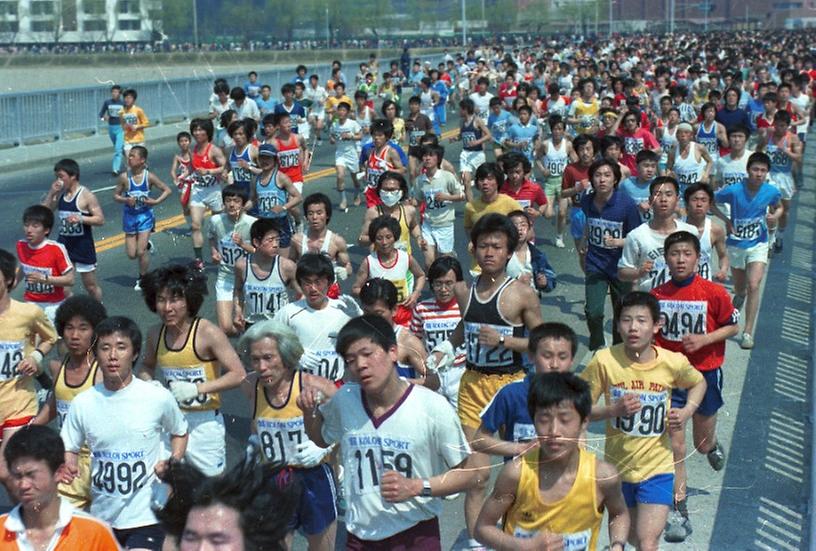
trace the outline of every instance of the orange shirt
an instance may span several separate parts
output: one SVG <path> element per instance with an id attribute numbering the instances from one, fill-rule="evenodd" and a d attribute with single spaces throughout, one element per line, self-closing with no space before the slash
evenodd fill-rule
<path id="1" fill-rule="evenodd" d="M 71 506 L 65 499 L 61 499 L 59 517 L 54 535 L 47 548 L 54 551 L 120 551 L 120 547 L 110 528 L 103 522 L 90 515 Z M 19 505 L 6 514 L 0 515 L 0 551 L 26 551 L 34 548 L 26 535 L 26 529 L 21 517 L 21 509 Z"/>

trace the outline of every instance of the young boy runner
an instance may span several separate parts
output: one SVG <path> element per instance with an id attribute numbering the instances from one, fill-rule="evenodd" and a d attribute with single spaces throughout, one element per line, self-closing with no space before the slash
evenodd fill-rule
<path id="1" fill-rule="evenodd" d="M 504 184 L 499 188 L 499 193 L 506 195 L 517 201 L 527 215 L 532 219 L 537 218 L 550 212 L 547 198 L 541 186 L 531 180 L 532 164 L 527 157 L 515 151 L 512 151 L 502 156 L 501 163 L 506 176 Z"/>
<path id="2" fill-rule="evenodd" d="M 716 435 L 716 415 L 723 402 L 722 388 L 723 384 L 722 369 L 725 352 L 725 341 L 739 332 L 739 311 L 733 307 L 729 294 L 721 285 L 711 282 L 697 275 L 697 264 L 700 258 L 700 243 L 695 233 L 680 231 L 667 236 L 665 243 L 665 258 L 671 277 L 670 281 L 652 290 L 652 294 L 660 301 L 662 327 L 656 338 L 657 345 L 671 351 L 683 353 L 706 380 L 706 392 L 692 418 L 694 447 L 697 451 L 707 456 L 710 465 L 716 471 L 722 470 L 725 464 L 725 452 Z M 685 465 L 686 450 L 685 439 L 685 425 L 681 430 L 673 431 L 671 437 L 675 469 L 674 490 L 674 505 L 666 529 L 665 540 L 671 542 L 682 542 L 692 532 L 686 502 L 687 477 Z M 675 388 L 672 392 L 672 408 L 683 408 L 687 403 L 687 391 Z"/>
<path id="3" fill-rule="evenodd" d="M 462 491 L 472 483 L 473 472 L 465 467 L 469 448 L 456 415 L 444 398 L 430 390 L 402 381 L 394 367 L 397 357 L 396 337 L 390 324 L 378 315 L 368 315 L 350 320 L 338 334 L 336 348 L 357 384 L 346 385 L 339 390 L 329 384 L 303 388 L 297 402 L 302 411 L 307 435 L 322 448 L 339 442 L 345 474 L 343 482 L 348 507 L 346 521 L 348 531 L 347 550 L 387 551 L 398 548 L 411 549 L 441 549 L 438 518 L 442 508 L 440 497 Z"/>
<path id="4" fill-rule="evenodd" d="M 504 152 L 504 141 L 506 137 L 508 128 L 513 122 L 513 117 L 508 111 L 504 109 L 502 99 L 497 97 L 492 97 L 489 101 L 489 114 L 487 118 L 487 125 L 493 138 L 493 149 L 494 155 L 497 160 L 501 157 Z"/>
<path id="5" fill-rule="evenodd" d="M 59 243 L 63 244 L 75 269 L 79 273 L 84 287 L 89 295 L 100 301 L 102 300 L 102 291 L 96 279 L 96 266 L 97 260 L 92 230 L 92 226 L 102 226 L 105 221 L 104 214 L 94 193 L 80 184 L 80 166 L 74 159 L 62 159 L 54 165 L 55 180 L 41 204 L 56 212 L 59 219 L 58 238 Z"/>
<path id="6" fill-rule="evenodd" d="M 563 246 L 563 234 L 566 224 L 567 208 L 561 209 L 560 204 L 562 177 L 568 163 L 578 160 L 569 139 L 565 137 L 565 124 L 561 116 L 551 115 L 548 122 L 551 133 L 550 138 L 541 141 L 536 156 L 536 164 L 545 180 L 543 188 L 547 201 L 547 217 L 552 217 L 557 206 L 559 211 L 556 226 L 556 240 L 561 240 Z"/>
<path id="7" fill-rule="evenodd" d="M 673 501 L 674 462 L 668 430 L 680 430 L 687 419 L 691 417 L 707 392 L 705 379 L 683 355 L 654 346 L 652 340 L 662 327 L 658 300 L 647 293 L 635 291 L 623 297 L 617 309 L 618 331 L 624 338 L 622 343 L 598 351 L 580 376 L 589 383 L 593 405 L 603 394 L 606 406 L 592 406 L 592 420 L 609 419 L 606 425 L 605 458 L 617 468 L 623 482 L 623 492 L 631 519 L 629 539 L 639 550 L 656 551 Z M 688 389 L 687 403 L 683 408 L 671 409 L 670 395 L 673 388 Z"/>
<path id="8" fill-rule="evenodd" d="M 433 133 L 433 123 L 427 116 L 421 112 L 421 99 L 417 96 L 412 96 L 409 100 L 409 113 L 405 120 L 405 130 L 408 140 L 409 176 L 412 181 L 416 178 L 420 171 L 421 158 L 422 154 L 420 140 L 424 135 Z"/>
<path id="9" fill-rule="evenodd" d="M 459 164 L 465 195 L 468 201 L 472 199 L 472 191 L 471 186 L 476 169 L 486 161 L 484 150 L 484 144 L 492 141 L 492 136 L 486 125 L 475 113 L 474 101 L 470 99 L 464 99 L 459 103 L 461 120 L 459 138 L 462 142 L 462 150 L 460 154 Z"/>
<path id="10" fill-rule="evenodd" d="M 141 107 L 134 105 L 138 95 L 135 89 L 128 89 L 123 94 L 123 98 L 124 106 L 120 112 L 120 119 L 123 124 L 124 130 L 124 142 L 123 151 L 126 156 L 133 146 L 140 145 L 145 146 L 145 135 L 144 131 L 151 123 Z"/>
<path id="11" fill-rule="evenodd" d="M 149 246 L 151 233 L 155 228 L 155 219 L 153 207 L 164 201 L 171 193 L 170 189 L 154 174 L 146 169 L 148 151 L 142 146 L 133 146 L 127 154 L 128 171 L 119 176 L 114 193 L 114 201 L 123 204 L 123 228 L 127 255 L 131 260 L 138 259 L 138 276 L 134 288 L 137 292 L 141 290 L 140 280 L 149 270 L 149 257 L 153 247 Z M 160 195 L 154 199 L 150 197 L 151 188 L 158 188 Z"/>
<path id="12" fill-rule="evenodd" d="M 669 277 L 667 272 L 664 254 L 663 243 L 668 235 L 678 231 L 696 232 L 696 227 L 676 219 L 675 214 L 679 199 L 679 185 L 674 178 L 663 176 L 654 179 L 650 186 L 650 202 L 653 216 L 650 221 L 642 224 L 630 232 L 625 238 L 622 256 L 618 262 L 618 279 L 633 283 L 636 289 L 647 292 L 667 281 Z"/>
<path id="13" fill-rule="evenodd" d="M 289 216 L 290 211 L 296 208 L 302 199 L 302 195 L 289 178 L 278 169 L 278 150 L 274 144 L 262 144 L 259 148 L 259 162 L 262 172 L 257 177 L 250 197 L 254 208 L 251 213 L 258 218 L 271 219 L 276 221 L 278 226 L 280 254 L 287 257 L 293 232 Z"/>
<path id="14" fill-rule="evenodd" d="M 117 177 L 121 169 L 124 143 L 124 131 L 121 122 L 120 114 L 124 106 L 121 96 L 122 89 L 120 85 L 114 84 L 111 88 L 111 97 L 105 100 L 100 109 L 99 114 L 100 120 L 108 122 L 108 134 L 114 148 L 114 152 L 112 162 L 112 175 Z"/>
<path id="15" fill-rule="evenodd" d="M 219 266 L 215 287 L 216 293 L 216 310 L 219 327 L 229 336 L 237 336 L 240 332 L 234 323 L 233 312 L 233 298 L 235 283 L 234 267 L 239 260 L 256 252 L 250 237 L 250 228 L 257 219 L 244 211 L 249 198 L 248 190 L 231 183 L 222 190 L 223 212 L 212 217 L 209 222 L 208 238 L 211 249 L 211 256 L 213 263 Z"/>
<path id="16" fill-rule="evenodd" d="M 175 155 L 171 164 L 170 176 L 174 184 L 179 189 L 179 201 L 182 207 L 184 216 L 189 219 L 190 215 L 189 203 L 192 190 L 193 180 L 193 175 L 192 156 L 190 148 L 192 141 L 192 137 L 189 132 L 183 131 L 177 134 L 176 141 L 180 151 Z"/>
<path id="17" fill-rule="evenodd" d="M 524 396 L 524 412 L 532 421 L 534 443 L 527 443 L 528 451 L 520 458 L 506 462 L 479 516 L 476 527 L 477 539 L 490 548 L 499 551 L 558 549 L 597 549 L 604 509 L 609 515 L 609 551 L 623 551 L 630 528 L 630 519 L 621 489 L 621 478 L 614 466 L 598 459 L 580 445 L 580 438 L 588 426 L 591 407 L 590 389 L 586 383 L 571 373 L 548 372 L 534 375 L 530 383 L 529 400 Z"/>
<path id="18" fill-rule="evenodd" d="M 750 349 L 754 347 L 753 331 L 759 304 L 760 287 L 768 261 L 769 245 L 769 227 L 774 227 L 784 211 L 781 192 L 766 180 L 772 163 L 769 156 L 761 152 L 755 152 L 749 158 L 747 167 L 749 176 L 746 180 L 730 185 L 717 191 L 714 198 L 717 203 L 727 203 L 730 207 L 730 219 L 722 215 L 716 205 L 711 205 L 712 210 L 733 227 L 726 241 L 732 276 L 734 280 L 734 306 L 740 309 L 745 321 L 740 346 L 744 349 Z"/>
<path id="19" fill-rule="evenodd" d="M 230 151 L 225 168 L 226 172 L 231 175 L 231 183 L 240 187 L 249 192 L 252 186 L 252 182 L 261 171 L 258 165 L 258 148 L 253 144 L 254 130 L 257 126 L 253 119 L 244 119 L 233 122 L 228 129 L 228 134 L 232 139 L 234 144 Z"/>
<path id="20" fill-rule="evenodd" d="M 620 185 L 620 189 L 630 197 L 638 206 L 642 222 L 646 223 L 650 221 L 652 217 L 652 206 L 650 202 L 651 193 L 650 186 L 657 173 L 658 159 L 658 155 L 654 152 L 647 149 L 639 151 L 636 157 L 637 169 L 636 175 L 631 176 L 623 180 Z"/>
<path id="21" fill-rule="evenodd" d="M 278 129 L 277 134 L 272 141 L 278 150 L 277 160 L 279 171 L 288 177 L 298 192 L 302 195 L 305 176 L 309 171 L 312 157 L 307 149 L 307 142 L 303 135 L 292 133 L 292 119 L 288 113 L 281 113 L 276 115 L 277 119 L 276 125 Z M 291 212 L 295 222 L 301 225 L 302 221 L 302 215 L 296 206 Z"/>
<path id="22" fill-rule="evenodd" d="M 528 105 L 524 105 L 519 108 L 517 122 L 509 126 L 507 133 L 504 139 L 503 145 L 513 151 L 519 152 L 527 158 L 531 164 L 534 160 L 535 153 L 540 136 L 537 124 L 531 119 L 532 115 L 532 110 Z"/>
<path id="23" fill-rule="evenodd" d="M 714 193 L 709 185 L 700 183 L 694 183 L 687 188 L 684 195 L 687 212 L 685 221 L 697 229 L 697 235 L 700 241 L 700 252 L 698 262 L 698 273 L 702 278 L 712 281 L 725 282 L 729 271 L 730 263 L 726 247 L 726 230 L 719 224 L 713 223 L 713 219 L 707 215 L 714 201 Z M 713 258 L 716 252 L 718 259 L 718 270 L 714 272 Z"/>
<path id="24" fill-rule="evenodd" d="M 330 144 L 338 144 L 335 153 L 336 188 L 340 196 L 339 209 L 346 210 L 348 205 L 345 189 L 345 175 L 348 171 L 354 186 L 354 196 L 353 203 L 355 207 L 360 205 L 360 183 L 357 176 L 360 166 L 359 160 L 361 147 L 362 129 L 356 120 L 349 118 L 351 103 L 341 102 L 336 109 L 337 116 L 330 128 Z"/>

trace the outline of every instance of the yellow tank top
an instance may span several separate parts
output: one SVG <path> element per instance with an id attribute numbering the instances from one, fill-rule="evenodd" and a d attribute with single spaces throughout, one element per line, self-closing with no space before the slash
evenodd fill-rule
<path id="1" fill-rule="evenodd" d="M 84 381 L 79 386 L 72 386 L 67 382 L 66 375 L 66 367 L 69 361 L 69 357 L 67 354 L 61 364 L 54 386 L 54 392 L 56 404 L 59 427 L 62 427 L 71 402 L 78 394 L 94 386 L 94 383 L 98 369 L 98 365 L 96 359 L 94 359 Z"/>
<path id="2" fill-rule="evenodd" d="M 538 531 L 545 529 L 551 532 L 562 534 L 564 538 L 564 551 L 596 549 L 603 514 L 599 511 L 596 486 L 596 457 L 591 453 L 579 448 L 580 455 L 578 469 L 573 486 L 565 497 L 554 503 L 543 503 L 540 496 L 538 464 L 540 450 L 536 449 L 525 455 L 521 465 L 521 473 L 514 503 L 505 515 L 504 531 L 520 538 L 532 538 Z"/>
<path id="3" fill-rule="evenodd" d="M 308 439 L 305 431 L 302 411 L 297 407 L 296 402 L 302 387 L 302 372 L 296 370 L 291 384 L 289 394 L 285 403 L 279 407 L 272 405 L 267 395 L 265 388 L 260 380 L 256 383 L 253 421 L 260 440 L 263 457 L 265 462 L 299 467 L 293 460 L 297 445 Z"/>
<path id="4" fill-rule="evenodd" d="M 400 228 L 400 237 L 395 244 L 395 248 L 402 250 L 411 255 L 412 251 L 410 230 L 407 223 L 407 217 L 403 205 L 399 205 L 399 218 L 398 220 Z M 381 206 L 377 206 L 379 216 L 385 213 Z"/>
<path id="5" fill-rule="evenodd" d="M 201 359 L 194 347 L 195 338 L 201 319 L 195 317 L 183 346 L 179 350 L 170 349 L 166 343 L 166 326 L 162 326 L 158 337 L 157 358 L 157 365 L 161 370 L 165 379 L 168 383 L 174 381 L 184 381 L 196 383 L 215 380 L 218 376 L 215 361 Z M 201 411 L 214 410 L 221 407 L 220 392 L 199 395 L 190 400 L 178 404 L 183 411 Z"/>

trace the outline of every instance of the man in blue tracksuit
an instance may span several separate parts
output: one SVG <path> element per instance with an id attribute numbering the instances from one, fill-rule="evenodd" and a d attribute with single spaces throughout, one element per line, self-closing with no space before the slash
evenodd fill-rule
<path id="1" fill-rule="evenodd" d="M 440 79 L 440 75 L 438 70 L 432 70 L 430 73 L 430 77 L 432 81 L 431 89 L 435 91 L 439 94 L 439 100 L 434 106 L 434 125 L 445 126 L 446 124 L 446 104 L 449 92 L 446 83 Z M 442 130 L 440 128 L 438 134 L 438 136 Z"/>
<path id="2" fill-rule="evenodd" d="M 121 124 L 119 114 L 124 105 L 120 95 L 122 90 L 120 85 L 113 85 L 111 88 L 111 97 L 104 101 L 98 115 L 101 120 L 107 121 L 109 137 L 114 146 L 114 154 L 112 162 L 112 173 L 115 177 L 120 173 L 123 158 L 124 136 L 124 130 Z"/>

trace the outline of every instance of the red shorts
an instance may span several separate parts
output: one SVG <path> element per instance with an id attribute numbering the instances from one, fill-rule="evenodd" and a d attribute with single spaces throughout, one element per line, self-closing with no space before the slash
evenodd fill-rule
<path id="1" fill-rule="evenodd" d="M 376 188 L 370 187 L 366 187 L 364 194 L 366 199 L 366 204 L 367 208 L 369 208 L 383 204 L 379 196 Z"/>
<path id="2" fill-rule="evenodd" d="M 413 526 L 388 538 L 376 541 L 362 540 L 350 533 L 347 536 L 346 551 L 441 551 L 441 539 L 438 518 L 434 518 L 420 522 Z"/>

